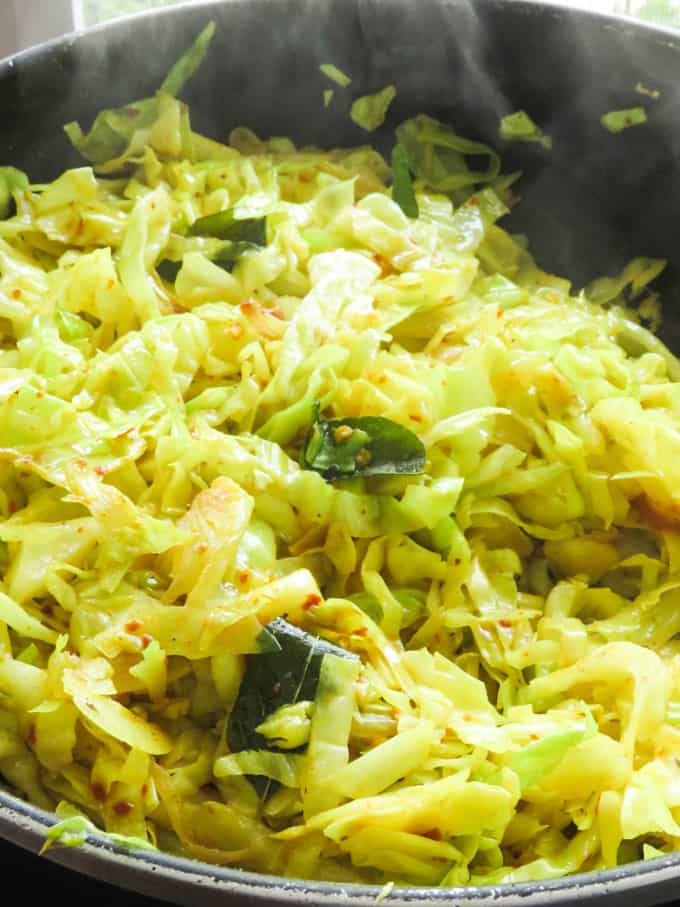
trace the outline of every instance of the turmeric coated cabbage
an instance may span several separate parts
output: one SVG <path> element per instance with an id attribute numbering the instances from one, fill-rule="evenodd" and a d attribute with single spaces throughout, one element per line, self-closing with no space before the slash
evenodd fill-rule
<path id="1" fill-rule="evenodd" d="M 147 846 L 217 864 L 291 877 L 365 883 L 456 886 L 543 880 L 660 855 L 680 848 L 680 364 L 648 328 L 658 320 L 658 305 L 647 287 L 664 263 L 643 258 L 579 291 L 534 264 L 524 241 L 498 225 L 515 199 L 495 151 L 422 114 L 397 127 L 395 173 L 372 147 L 322 151 L 235 128 L 226 144 L 196 134 L 177 94 L 207 48 L 209 29 L 152 98 L 100 115 L 90 132 L 67 127 L 88 164 L 37 186 L 9 167 L 0 175 L 0 513 L 0 772 L 8 788 L 62 818 L 49 840 L 76 844 L 96 828 L 132 849 Z"/>

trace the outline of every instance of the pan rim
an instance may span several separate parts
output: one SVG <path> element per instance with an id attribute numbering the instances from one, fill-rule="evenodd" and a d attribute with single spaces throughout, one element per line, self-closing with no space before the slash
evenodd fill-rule
<path id="1" fill-rule="evenodd" d="M 101 878 L 99 871 L 103 865 L 129 876 L 149 875 L 155 883 L 154 894 L 173 901 L 172 893 L 158 892 L 158 883 L 165 879 L 170 884 L 180 884 L 182 888 L 211 885 L 213 891 L 256 899 L 276 898 L 279 902 L 302 901 L 331 906 L 341 898 L 358 907 L 373 905 L 384 890 L 384 886 L 353 883 L 323 882 L 277 876 L 218 866 L 157 851 L 131 851 L 112 844 L 105 835 L 92 833 L 85 842 L 74 849 L 56 846 L 45 853 L 45 857 L 75 871 Z M 539 907 L 548 896 L 552 905 L 572 904 L 574 898 L 593 899 L 603 895 L 632 894 L 635 889 L 650 888 L 677 880 L 680 870 L 680 850 L 665 857 L 538 882 L 522 882 L 483 886 L 433 887 L 398 887 L 388 894 L 391 906 L 446 902 L 477 904 L 491 901 L 504 907 Z M 38 852 L 44 843 L 46 832 L 59 821 L 56 816 L 0 789 L 0 837 L 34 852 Z M 128 879 L 106 878 L 114 884 L 138 890 L 138 886 Z M 174 895 L 179 898 L 183 892 L 179 890 Z M 17 840 L 16 830 L 22 832 Z"/>
<path id="2" fill-rule="evenodd" d="M 110 33 L 127 28 L 132 23 L 153 19 L 178 18 L 190 11 L 198 18 L 207 14 L 215 7 L 253 5 L 264 0 L 181 0 L 173 6 L 154 8 L 75 30 L 32 46 L 0 59 L 0 78 L 5 69 L 10 69 L 57 49 L 67 49 L 79 41 L 105 32 Z M 512 4 L 513 9 L 524 15 L 543 15 L 549 12 L 556 18 L 570 19 L 574 18 L 587 19 L 600 23 L 604 28 L 626 29 L 645 34 L 651 39 L 656 38 L 666 46 L 671 46 L 680 51 L 680 30 L 652 23 L 629 16 L 585 8 L 565 6 L 564 0 L 474 0 L 475 5 L 501 8 Z M 350 0 L 275 0 L 275 2 L 304 2 L 308 5 L 324 6 L 331 2 L 336 5 Z M 436 0 L 442 5 L 454 4 L 456 0 Z"/>

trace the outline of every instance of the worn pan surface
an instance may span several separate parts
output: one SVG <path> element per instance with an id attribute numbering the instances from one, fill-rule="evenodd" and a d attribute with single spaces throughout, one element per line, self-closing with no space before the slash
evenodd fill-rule
<path id="1" fill-rule="evenodd" d="M 220 139 L 236 124 L 247 125 L 264 135 L 288 135 L 298 142 L 327 146 L 364 142 L 366 137 L 347 117 L 351 98 L 395 82 L 399 93 L 384 130 L 374 138 L 387 146 L 392 127 L 401 119 L 423 111 L 456 124 L 460 131 L 498 145 L 498 117 L 523 107 L 554 137 L 553 152 L 517 145 L 505 154 L 506 169 L 523 168 L 522 204 L 513 215 L 514 227 L 528 234 L 537 259 L 546 269 L 572 278 L 577 285 L 616 269 L 633 254 L 666 257 L 670 264 L 663 281 L 666 342 L 680 352 L 680 36 L 620 19 L 522 0 L 225 0 L 152 13 L 49 44 L 0 63 L 0 163 L 20 166 L 36 181 L 51 178 L 76 161 L 60 127 L 74 117 L 87 122 L 99 109 L 151 94 L 173 61 L 209 19 L 217 20 L 217 35 L 209 59 L 186 92 L 196 126 Z M 47 857 L 80 872 L 150 895 L 189 905 L 214 904 L 228 898 L 239 904 L 373 905 L 379 889 L 284 880 L 159 855 L 125 856 L 95 839 L 80 849 L 51 851 Z M 604 901 L 642 906 L 674 899 L 680 879 L 680 854 L 657 860 L 560 880 L 481 889 L 403 889 L 389 896 L 392 904 L 449 902 L 506 906 Z M 37 852 L 51 816 L 0 792 L 0 836 Z M 601 113 L 642 103 L 648 108 L 648 124 L 612 136 L 598 124 Z M 338 91 L 329 111 L 322 108 L 324 81 L 317 68 L 323 62 L 333 62 L 354 77 L 350 92 Z M 657 101 L 636 93 L 637 83 L 661 91 Z"/>

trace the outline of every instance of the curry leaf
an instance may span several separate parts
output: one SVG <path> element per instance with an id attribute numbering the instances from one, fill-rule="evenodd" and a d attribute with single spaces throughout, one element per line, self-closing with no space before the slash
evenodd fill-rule
<path id="1" fill-rule="evenodd" d="M 426 459 L 424 445 L 414 433 L 405 427 L 386 418 L 376 416 L 329 420 L 319 419 L 319 404 L 314 409 L 313 424 L 306 441 L 303 454 L 303 466 L 322 474 L 327 481 L 356 476 L 401 475 L 415 475 L 423 473 Z"/>
<path id="2" fill-rule="evenodd" d="M 191 237 L 205 237 L 225 240 L 223 244 L 216 253 L 208 256 L 213 263 L 224 270 L 231 272 L 238 261 L 249 252 L 256 251 L 265 246 L 267 242 L 267 217 L 236 219 L 233 208 L 197 219 L 186 233 Z M 158 274 L 166 281 L 174 283 L 182 265 L 181 261 L 165 259 L 157 266 Z"/>
<path id="3" fill-rule="evenodd" d="M 248 253 L 257 251 L 262 247 L 250 242 L 227 242 L 218 252 L 207 256 L 211 262 L 226 271 L 231 272 L 240 259 Z M 182 260 L 163 259 L 157 266 L 157 272 L 162 279 L 171 283 L 175 282 L 182 266 Z"/>
<path id="4" fill-rule="evenodd" d="M 239 242 L 241 241 L 228 244 L 210 260 L 224 270 L 231 272 L 238 261 L 245 255 L 250 252 L 258 251 L 261 247 L 259 245 L 249 242 Z"/>
<path id="5" fill-rule="evenodd" d="M 157 266 L 157 272 L 162 279 L 172 283 L 174 283 L 182 266 L 182 261 L 178 261 L 167 259 L 163 259 Z"/>
<path id="6" fill-rule="evenodd" d="M 233 208 L 197 219 L 188 231 L 188 236 L 195 236 L 212 237 L 235 243 L 240 242 L 262 247 L 266 245 L 266 217 L 236 219 Z"/>
<path id="7" fill-rule="evenodd" d="M 354 655 L 332 644 L 306 633 L 280 617 L 266 626 L 259 643 L 261 652 L 247 657 L 246 668 L 237 699 L 230 715 L 227 737 L 230 750 L 234 753 L 249 750 L 267 749 L 278 751 L 271 741 L 256 730 L 265 720 L 282 706 L 315 699 L 322 660 L 327 654 L 354 659 Z"/>

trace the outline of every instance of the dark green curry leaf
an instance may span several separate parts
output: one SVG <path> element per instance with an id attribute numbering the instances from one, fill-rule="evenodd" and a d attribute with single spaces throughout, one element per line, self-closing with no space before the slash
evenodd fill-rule
<path id="1" fill-rule="evenodd" d="M 313 701 L 316 695 L 322 660 L 327 654 L 347 658 L 357 658 L 349 652 L 303 631 L 278 617 L 265 627 L 258 641 L 261 652 L 247 657 L 246 668 L 237 699 L 230 715 L 227 734 L 228 745 L 232 752 L 264 749 L 279 751 L 271 741 L 255 730 L 263 721 L 281 707 L 301 701 Z"/>
<path id="2" fill-rule="evenodd" d="M 236 219 L 234 209 L 233 208 L 200 218 L 193 223 L 188 232 L 189 236 L 213 237 L 234 243 L 247 243 L 253 246 L 263 247 L 267 244 L 266 229 L 266 217 Z"/>
<path id="3" fill-rule="evenodd" d="M 227 244 L 210 260 L 225 271 L 231 272 L 238 261 L 245 255 L 250 252 L 258 251 L 261 247 L 251 242 L 240 241 Z"/>
<path id="4" fill-rule="evenodd" d="M 403 147 L 398 143 L 392 150 L 391 160 L 393 175 L 393 199 L 408 217 L 415 218 L 419 217 L 419 209 L 413 187 L 407 155 Z"/>
<path id="5" fill-rule="evenodd" d="M 186 236 L 219 239 L 224 241 L 219 250 L 207 256 L 214 264 L 226 271 L 231 272 L 238 261 L 245 255 L 263 248 L 267 243 L 267 217 L 237 219 L 232 208 L 196 220 L 187 232 Z M 170 283 L 174 283 L 181 268 L 183 262 L 164 259 L 157 267 L 158 274 Z"/>
<path id="6" fill-rule="evenodd" d="M 239 241 L 235 242 L 225 242 L 218 252 L 207 256 L 211 262 L 227 272 L 231 272 L 240 259 L 250 252 L 259 251 L 260 246 L 250 242 Z M 163 259 L 157 266 L 157 272 L 162 279 L 171 283 L 175 282 L 182 266 L 182 260 Z"/>
<path id="7" fill-rule="evenodd" d="M 232 208 L 196 220 L 187 232 L 187 236 L 221 239 L 224 243 L 217 252 L 207 256 L 214 264 L 226 271 L 231 272 L 238 261 L 245 255 L 265 247 L 267 243 L 267 217 L 247 218 L 237 219 Z M 158 274 L 166 281 L 174 284 L 183 262 L 164 259 L 157 267 Z"/>
<path id="8" fill-rule="evenodd" d="M 174 283 L 182 266 L 182 261 L 176 261 L 168 259 L 164 259 L 158 264 L 156 269 L 160 277 L 164 280 L 170 283 Z"/>
<path id="9" fill-rule="evenodd" d="M 303 455 L 303 467 L 319 472 L 328 481 L 357 476 L 402 475 L 418 475 L 424 472 L 426 458 L 424 445 L 416 435 L 407 428 L 389 419 L 377 416 L 327 420 L 319 419 L 319 404 L 314 409 L 313 423 L 305 444 Z"/>

